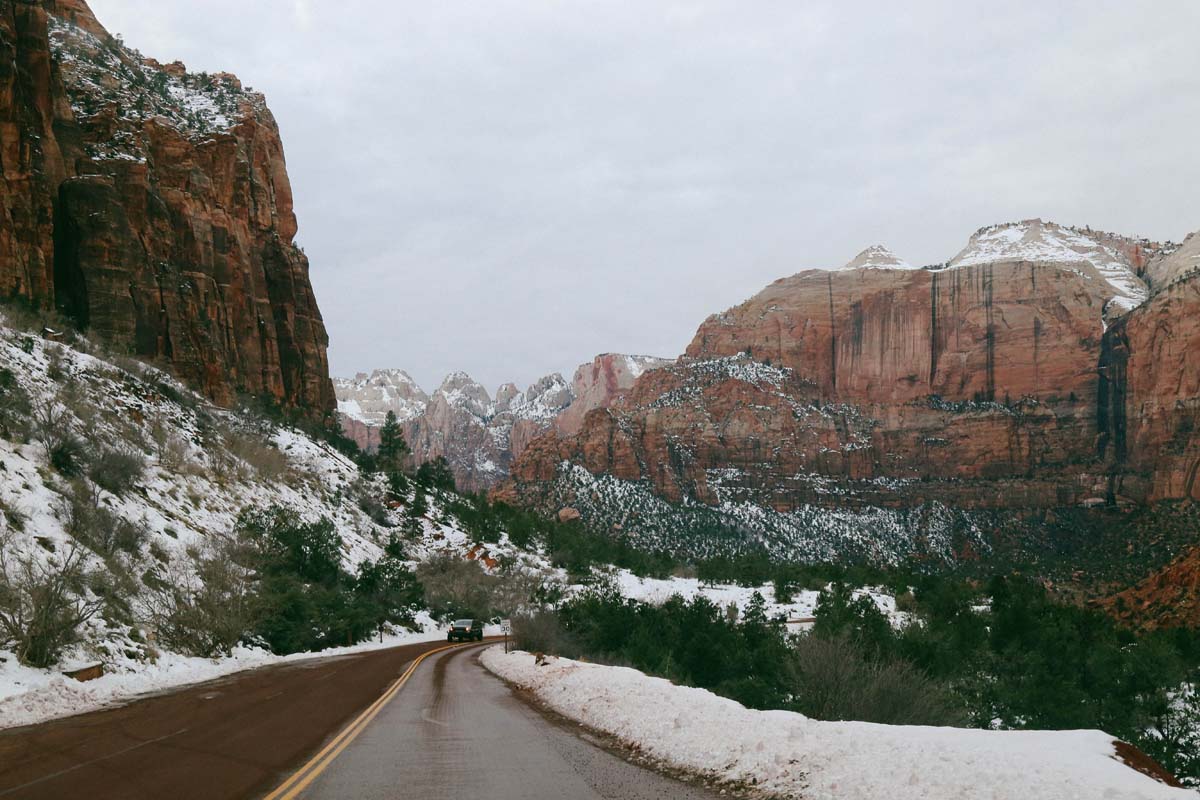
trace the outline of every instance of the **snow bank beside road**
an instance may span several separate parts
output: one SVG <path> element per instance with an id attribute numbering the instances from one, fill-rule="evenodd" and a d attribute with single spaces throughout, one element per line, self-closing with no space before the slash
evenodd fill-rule
<path id="1" fill-rule="evenodd" d="M 505 654 L 496 647 L 482 653 L 483 664 L 497 675 L 527 689 L 560 714 L 638 746 L 642 752 L 674 767 L 731 782 L 750 784 L 775 796 L 853 800 L 958 800 L 963 797 L 996 800 L 1150 800 L 1156 798 L 1196 799 L 1195 793 L 1163 785 L 1116 760 L 1112 737 L 1099 731 L 1009 732 L 845 722 L 820 722 L 792 712 L 754 711 L 704 690 L 679 686 L 628 668 L 606 667 L 557 658 L 539 668 L 528 653 Z"/>
<path id="2" fill-rule="evenodd" d="M 114 671 L 92 681 L 79 682 L 55 670 L 37 669 L 20 665 L 11 652 L 0 652 L 0 729 L 33 724 L 130 702 L 142 696 L 181 688 L 254 668 L 308 659 L 344 655 L 427 641 L 437 641 L 445 638 L 444 630 L 430 629 L 425 632 L 402 633 L 385 636 L 383 643 L 374 640 L 347 647 L 332 648 L 316 653 L 309 652 L 278 656 L 264 649 L 237 647 L 228 658 L 210 659 L 163 653 L 155 663 L 132 662 L 117 665 Z"/>

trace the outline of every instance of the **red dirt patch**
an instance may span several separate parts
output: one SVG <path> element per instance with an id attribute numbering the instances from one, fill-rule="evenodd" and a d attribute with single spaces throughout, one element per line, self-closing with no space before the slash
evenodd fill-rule
<path id="1" fill-rule="evenodd" d="M 1117 758 L 1128 766 L 1166 785 L 1178 788 L 1185 788 L 1178 780 L 1159 763 L 1131 744 L 1118 740 L 1114 740 L 1114 747 Z"/>

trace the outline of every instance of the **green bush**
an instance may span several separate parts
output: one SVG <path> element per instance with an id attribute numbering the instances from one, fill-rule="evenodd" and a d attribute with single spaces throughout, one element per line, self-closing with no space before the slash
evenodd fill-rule
<path id="1" fill-rule="evenodd" d="M 243 563 L 255 576 L 251 632 L 278 653 L 318 650 L 362 640 L 389 622 L 407 624 L 422 593 L 411 572 L 395 556 L 385 554 L 379 562 L 362 564 L 357 576 L 348 575 L 341 567 L 342 540 L 330 519 L 306 522 L 290 509 L 274 507 L 244 512 L 238 520 L 238 540 L 244 547 Z"/>

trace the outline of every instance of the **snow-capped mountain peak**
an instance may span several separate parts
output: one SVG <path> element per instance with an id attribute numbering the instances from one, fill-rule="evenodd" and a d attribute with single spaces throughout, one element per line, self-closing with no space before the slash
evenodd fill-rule
<path id="1" fill-rule="evenodd" d="M 393 412 L 401 423 L 419 416 L 425 410 L 429 397 L 408 373 L 399 369 L 378 369 L 368 374 L 359 372 L 353 379 L 341 378 L 334 379 L 334 386 L 340 412 L 351 418 L 374 425 L 382 424 L 389 410 Z"/>
<path id="2" fill-rule="evenodd" d="M 861 252 L 853 259 L 842 267 L 843 270 L 862 269 L 903 269 L 908 270 L 915 269 L 914 265 L 902 259 L 886 246 L 877 244 L 869 247 Z"/>
<path id="3" fill-rule="evenodd" d="M 496 405 L 487 389 L 465 372 L 455 371 L 446 376 L 434 396 L 440 396 L 446 404 L 452 407 L 468 411 L 475 416 L 484 419 L 489 418 L 496 413 Z"/>

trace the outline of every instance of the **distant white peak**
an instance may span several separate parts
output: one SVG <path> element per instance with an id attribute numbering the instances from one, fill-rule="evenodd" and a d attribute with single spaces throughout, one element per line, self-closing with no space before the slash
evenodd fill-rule
<path id="1" fill-rule="evenodd" d="M 907 270 L 916 269 L 915 266 L 897 256 L 892 250 L 882 245 L 874 245 L 862 251 L 852 260 L 843 266 L 841 270 L 864 269 L 900 269 Z"/>
<path id="2" fill-rule="evenodd" d="M 530 399 L 565 390 L 569 391 L 568 384 L 560 373 L 555 372 L 542 377 L 537 381 L 529 386 L 525 394 Z"/>
<path id="3" fill-rule="evenodd" d="M 985 227 L 976 232 L 963 250 L 948 263 L 950 268 L 1009 261 L 1027 261 L 1051 263 L 1090 263 L 1111 287 L 1116 305 L 1123 309 L 1133 308 L 1147 298 L 1147 289 L 1128 259 L 1111 247 L 1084 232 L 1039 219 L 1029 220 Z"/>
<path id="4" fill-rule="evenodd" d="M 538 380 L 511 402 L 510 408 L 517 417 L 526 419 L 549 420 L 556 416 L 574 400 L 575 394 L 560 373 L 553 373 Z"/>
<path id="5" fill-rule="evenodd" d="M 508 382 L 499 387 L 495 399 L 497 410 L 502 411 L 506 410 L 515 402 L 521 402 L 522 394 L 515 384 Z"/>
<path id="6" fill-rule="evenodd" d="M 446 377 L 437 391 L 439 395 L 443 396 L 450 406 L 465 409 L 480 417 L 489 417 L 494 413 L 495 407 L 490 394 L 485 388 L 466 373 L 461 371 L 456 371 Z"/>

